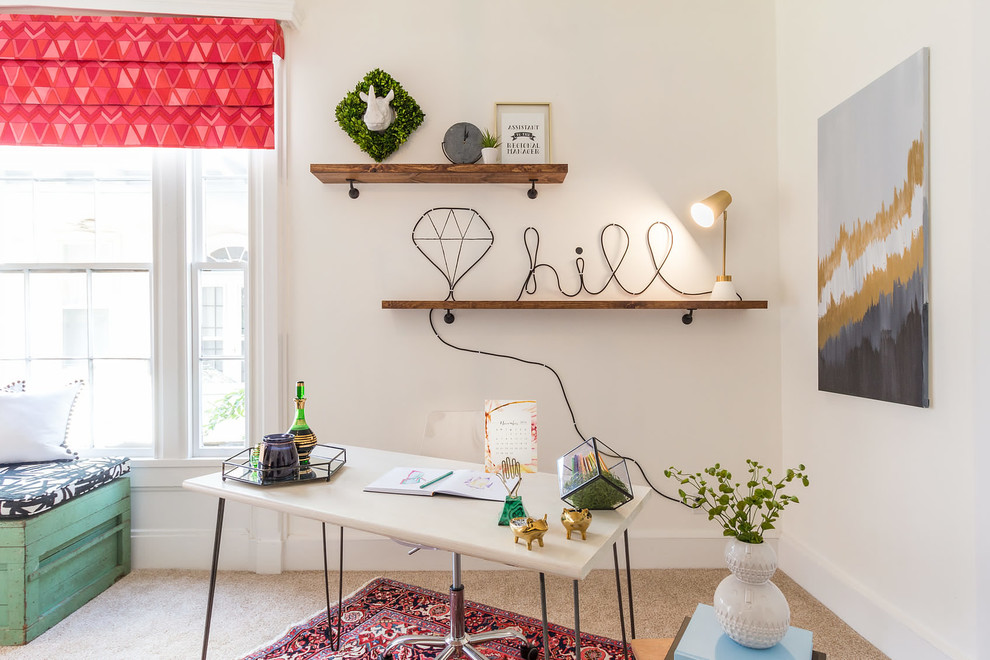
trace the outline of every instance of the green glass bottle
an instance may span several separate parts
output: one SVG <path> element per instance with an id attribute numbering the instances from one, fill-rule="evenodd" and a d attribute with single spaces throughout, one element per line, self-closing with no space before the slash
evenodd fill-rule
<path id="1" fill-rule="evenodd" d="M 287 432 L 293 435 L 300 461 L 300 477 L 313 475 L 309 459 L 310 454 L 317 442 L 317 438 L 309 426 L 305 418 L 305 388 L 304 381 L 297 381 L 295 403 L 296 407 L 295 420 Z"/>

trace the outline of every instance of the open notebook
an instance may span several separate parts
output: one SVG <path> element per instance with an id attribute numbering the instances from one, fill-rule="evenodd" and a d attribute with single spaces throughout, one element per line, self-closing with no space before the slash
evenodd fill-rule
<path id="1" fill-rule="evenodd" d="M 467 469 L 451 470 L 431 468 L 399 467 L 392 469 L 365 487 L 364 491 L 431 496 L 437 494 L 449 495 L 496 501 L 503 501 L 507 494 L 506 488 L 496 474 Z M 507 480 L 510 490 L 516 480 Z"/>

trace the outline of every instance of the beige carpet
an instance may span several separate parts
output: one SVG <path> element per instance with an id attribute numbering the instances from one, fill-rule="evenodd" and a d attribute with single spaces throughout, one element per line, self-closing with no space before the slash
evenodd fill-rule
<path id="1" fill-rule="evenodd" d="M 135 571 L 62 622 L 24 647 L 0 647 L 0 658 L 15 660 L 81 659 L 86 660 L 194 659 L 200 657 L 209 580 L 207 571 Z M 274 575 L 227 572 L 219 574 L 210 643 L 209 659 L 235 659 L 280 636 L 291 625 L 326 607 L 322 572 L 297 572 Z M 727 570 L 633 570 L 636 637 L 647 638 L 672 637 L 683 619 L 700 602 L 708 602 Z M 813 630 L 815 649 L 826 652 L 829 660 L 870 660 L 887 658 L 780 571 L 773 578 L 789 600 L 793 625 Z M 540 614 L 538 575 L 522 571 L 464 571 L 463 578 L 468 599 L 538 618 Z M 614 577 L 612 571 L 595 571 L 580 584 L 581 630 L 620 639 Z M 573 626 L 572 581 L 548 576 L 548 614 L 551 622 Z M 385 577 L 443 592 L 449 588 L 449 572 L 386 572 Z M 380 574 L 350 570 L 343 575 L 345 596 Z M 336 574 L 331 575 L 331 598 L 336 596 Z"/>

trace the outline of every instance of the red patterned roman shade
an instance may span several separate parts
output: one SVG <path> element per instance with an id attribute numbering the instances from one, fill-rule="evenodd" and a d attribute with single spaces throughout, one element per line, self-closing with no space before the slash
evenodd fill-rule
<path id="1" fill-rule="evenodd" d="M 283 33 L 275 20 L 176 17 L 45 16 L 0 14 L 0 145 L 126 146 L 198 148 L 274 148 L 274 55 L 284 55 Z"/>

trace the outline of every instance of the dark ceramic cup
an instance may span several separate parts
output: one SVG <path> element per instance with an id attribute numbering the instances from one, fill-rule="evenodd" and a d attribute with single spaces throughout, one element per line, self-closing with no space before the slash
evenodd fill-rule
<path id="1" fill-rule="evenodd" d="M 264 436 L 260 454 L 260 462 L 264 482 L 284 481 L 297 479 L 299 471 L 299 458 L 292 434 L 279 433 Z"/>

